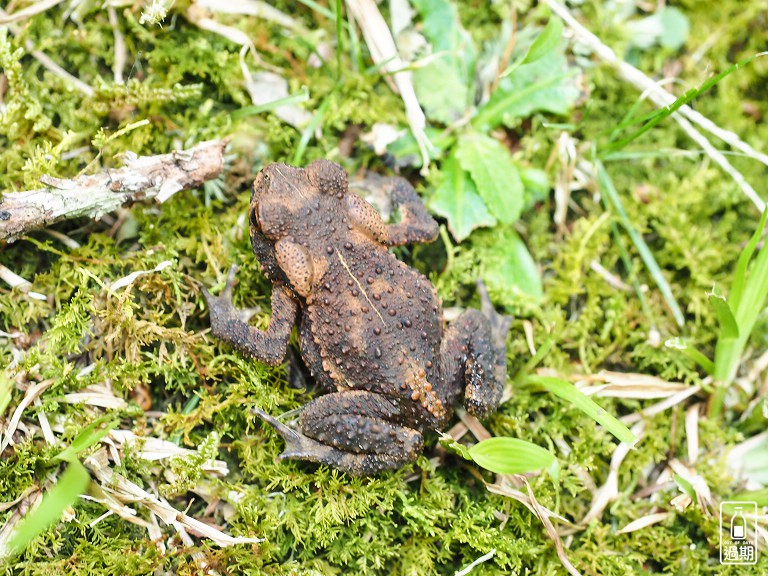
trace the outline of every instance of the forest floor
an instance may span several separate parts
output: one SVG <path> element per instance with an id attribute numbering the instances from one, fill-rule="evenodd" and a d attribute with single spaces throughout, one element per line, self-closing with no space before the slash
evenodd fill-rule
<path id="1" fill-rule="evenodd" d="M 647 574 L 659 572 L 690 575 L 768 573 L 768 317 L 765 307 L 768 265 L 759 234 L 761 198 L 768 198 L 768 58 L 757 56 L 768 44 L 768 1 L 582 1 L 569 3 L 462 0 L 315 0 L 149 1 L 11 0 L 0 13 L 0 192 L 0 233 L 15 214 L 5 210 L 18 192 L 46 186 L 48 195 L 63 194 L 77 176 L 108 175 L 138 156 L 153 156 L 228 138 L 222 171 L 197 188 L 136 203 L 97 217 L 67 219 L 0 245 L 0 469 L 0 568 L 7 574 Z M 430 277 L 450 318 L 460 309 L 480 306 L 475 281 L 482 278 L 498 311 L 511 315 L 505 402 L 482 423 L 461 411 L 449 432 L 470 447 L 488 435 L 525 440 L 550 452 L 557 465 L 523 475 L 491 472 L 428 432 L 423 457 L 399 470 L 359 479 L 316 464 L 277 460 L 285 442 L 253 412 L 258 408 L 276 416 L 297 410 L 320 392 L 310 380 L 303 389 L 289 386 L 289 369 L 248 360 L 212 336 L 203 288 L 219 293 L 232 263 L 239 267 L 233 300 L 238 307 L 257 307 L 252 325 L 267 327 L 271 288 L 250 248 L 248 213 L 250 189 L 257 172 L 271 161 L 303 166 L 322 157 L 338 162 L 356 179 L 368 172 L 407 177 L 442 227 L 435 243 L 394 249 L 397 256 Z M 720 550 L 731 523 L 744 517 L 757 546 L 757 566 L 729 565 Z M 653 112 L 687 94 L 679 118 Z M 630 428 L 633 445 L 612 435 Z M 595 413 L 584 407 L 585 394 L 601 407 Z M 401 59 L 387 50 L 393 36 Z"/>

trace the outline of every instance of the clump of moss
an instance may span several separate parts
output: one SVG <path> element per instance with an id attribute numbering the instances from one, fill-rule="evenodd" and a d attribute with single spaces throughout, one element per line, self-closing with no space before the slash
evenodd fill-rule
<path id="1" fill-rule="evenodd" d="M 254 406 L 274 412 L 297 409 L 318 391 L 289 389 L 284 366 L 274 369 L 246 360 L 210 337 L 201 285 L 218 290 L 231 263 L 239 266 L 235 305 L 260 308 L 253 323 L 264 328 L 269 318 L 269 287 L 250 251 L 246 213 L 250 180 L 264 162 L 291 160 L 303 137 L 307 145 L 302 162 L 325 156 L 343 162 L 352 173 L 365 167 L 386 171 L 386 163 L 358 140 L 341 152 L 350 124 L 363 132 L 378 122 L 404 125 L 402 105 L 378 73 L 364 69 L 344 36 L 339 61 L 306 64 L 319 45 L 336 42 L 336 25 L 322 11 L 277 1 L 311 32 L 285 35 L 277 25 L 251 18 L 223 19 L 252 38 L 261 58 L 285 76 L 292 94 L 309 87 L 308 111 L 322 110 L 322 136 L 306 135 L 268 112 L 236 119 L 231 113 L 247 105 L 238 45 L 196 27 L 183 16 L 187 3 L 172 6 L 162 27 L 141 21 L 141 6 L 121 8 L 119 24 L 129 55 L 125 84 L 113 81 L 114 35 L 106 13 L 93 3 L 81 8 L 76 23 L 57 8 L 28 20 L 15 38 L 0 28 L 0 68 L 7 82 L 0 125 L 0 188 L 7 191 L 34 186 L 42 173 L 71 178 L 102 153 L 97 169 L 117 164 L 120 151 L 154 155 L 204 139 L 232 136 L 235 160 L 222 182 L 222 194 L 181 193 L 162 206 L 136 205 L 120 228 L 112 222 L 68 222 L 56 227 L 81 245 L 70 249 L 40 231 L 0 250 L 0 264 L 31 280 L 45 301 L 0 287 L 0 331 L 23 333 L 22 339 L 0 338 L 0 362 L 14 366 L 11 406 L 18 406 L 29 383 L 51 381 L 40 402 L 23 413 L 31 428 L 45 415 L 64 444 L 105 413 L 123 429 L 197 449 L 196 457 L 152 464 L 126 449 L 117 470 L 130 480 L 165 497 L 176 508 L 237 535 L 265 538 L 263 543 L 219 548 L 203 538 L 186 547 L 172 528 L 162 526 L 163 542 L 151 542 L 146 530 L 86 499 L 76 502 L 72 518 L 47 531 L 3 568 L 15 574 L 201 572 L 271 573 L 452 574 L 494 549 L 494 555 L 472 573 L 562 573 L 560 561 L 535 516 L 516 501 L 487 492 L 493 476 L 451 455 L 440 455 L 431 436 L 424 457 L 404 469 L 369 479 L 353 479 L 323 467 L 276 460 L 283 442 L 255 418 Z M 697 156 L 669 157 L 656 153 L 639 160 L 606 163 L 634 226 L 644 235 L 686 315 L 686 326 L 678 328 L 634 248 L 627 243 L 632 270 L 626 269 L 604 208 L 591 192 L 574 191 L 564 226 L 552 225 L 553 198 L 532 198 L 520 224 L 476 233 L 457 246 L 442 243 L 398 251 L 398 255 L 429 274 L 447 305 L 477 305 L 473 282 L 508 251 L 508 243 L 524 238 L 541 273 L 543 290 L 523 290 L 488 281 L 495 303 L 516 316 L 508 349 L 510 381 L 530 358 L 527 329 L 534 347 L 553 344 L 542 366 L 567 376 L 589 374 L 604 369 L 645 373 L 700 386 L 704 375 L 695 365 L 651 337 L 682 335 L 711 356 L 717 320 L 705 297 L 713 285 L 727 285 L 741 246 L 753 232 L 754 212 L 727 177 Z M 653 472 L 672 458 L 686 459 L 683 404 L 645 420 L 645 437 L 619 468 L 618 497 L 600 517 L 575 531 L 565 553 L 583 573 L 618 574 L 664 571 L 676 566 L 691 574 L 730 573 L 717 564 L 718 524 L 694 504 L 680 513 L 668 503 L 681 492 L 676 485 L 637 499 Z M 581 412 L 538 390 L 522 385 L 486 424 L 492 433 L 525 439 L 553 450 L 561 461 L 558 482 L 543 475 L 529 480 L 539 502 L 576 523 L 589 512 L 596 487 L 607 481 L 615 441 Z M 681 3 L 692 23 L 691 48 L 717 30 L 705 58 L 717 69 L 763 46 L 764 15 L 733 1 L 706 11 Z M 695 103 L 706 114 L 755 144 L 768 139 L 767 128 L 753 117 L 766 114 L 764 64 L 760 58 Z M 638 97 L 607 68 L 591 69 L 589 99 L 562 125 L 583 142 L 600 142 Z M 0 459 L 0 502 L 10 502 L 41 486 L 60 466 L 51 460 L 59 448 L 22 434 Z M 758 409 L 750 421 L 724 426 L 701 419 L 698 432 L 702 455 L 695 467 L 717 498 L 727 498 L 736 488 L 721 462 L 725 449 L 766 424 Z M 538 115 L 517 130 L 504 129 L 499 138 L 517 147 L 516 158 L 543 167 L 558 136 L 548 115 Z M 707 75 L 699 61 L 685 51 L 678 54 L 634 53 L 640 68 L 657 72 L 674 63 L 692 85 Z M 473 21 L 479 3 L 461 0 L 458 13 L 476 41 L 489 41 L 508 14 L 502 5 Z M 645 135 L 632 151 L 691 148 L 673 122 L 667 122 Z M 29 40 L 94 89 L 86 96 L 40 66 L 24 46 Z M 65 395 L 104 385 L 126 404 L 111 409 L 69 402 Z M 622 49 L 624 40 L 607 25 L 604 3 L 585 2 L 581 12 L 590 28 L 605 30 L 606 41 Z M 658 508 L 671 513 L 662 523 L 624 535 L 618 529 Z M 594 261 L 624 280 L 646 286 L 643 305 L 635 291 L 618 289 L 594 268 Z M 599 399 L 604 409 L 621 416 L 648 406 L 640 400 Z M 173 263 L 118 290 L 107 289 L 111 282 L 134 271 L 152 269 L 165 260 Z M 202 466 L 213 457 L 228 462 L 229 474 L 221 479 L 206 474 Z M 765 168 L 745 161 L 737 164 L 747 178 L 759 183 Z M 149 123 L 108 142 L 97 139 L 145 118 Z M 757 324 L 754 346 L 765 348 L 768 322 Z M 0 525 L 14 514 L 11 508 L 0 512 Z M 148 511 L 136 505 L 139 518 L 150 519 Z"/>

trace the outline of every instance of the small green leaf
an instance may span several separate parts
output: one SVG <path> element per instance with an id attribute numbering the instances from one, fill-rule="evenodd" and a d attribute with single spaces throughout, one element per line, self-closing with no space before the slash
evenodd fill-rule
<path id="1" fill-rule="evenodd" d="M 519 67 L 519 66 L 537 61 L 555 49 L 559 43 L 562 36 L 563 24 L 561 20 L 557 17 L 551 17 L 547 24 L 540 34 L 536 37 L 524 55 L 511 64 L 499 77 L 503 78 L 507 77 Z"/>
<path id="2" fill-rule="evenodd" d="M 483 231 L 482 239 L 493 237 L 493 242 L 483 242 L 479 237 L 473 248 L 481 265 L 481 276 L 489 288 L 496 293 L 502 293 L 514 288 L 537 299 L 543 295 L 542 283 L 539 269 L 523 240 L 511 226 L 501 226 L 491 231 Z"/>
<path id="3" fill-rule="evenodd" d="M 470 173 L 479 193 L 492 215 L 502 222 L 509 224 L 515 222 L 519 217 L 523 207 L 524 189 L 517 167 L 509 151 L 497 140 L 480 133 L 473 133 L 460 140 L 456 150 L 456 156 L 462 168 Z"/>
<path id="4" fill-rule="evenodd" d="M 563 26 L 562 20 L 558 17 L 550 17 L 549 21 L 541 33 L 533 42 L 528 51 L 524 60 L 526 64 L 534 62 L 545 56 L 554 50 L 559 43 L 562 36 Z"/>
<path id="5" fill-rule="evenodd" d="M 739 336 L 739 327 L 735 319 L 732 311 L 726 299 L 721 295 L 714 293 L 709 295 L 709 301 L 715 310 L 720 329 L 719 338 L 728 339 L 737 339 Z"/>
<path id="6" fill-rule="evenodd" d="M 448 433 L 441 432 L 439 440 L 440 444 L 445 448 L 459 455 L 467 460 L 472 460 L 468 447 L 455 440 Z"/>
<path id="7" fill-rule="evenodd" d="M 633 445 L 638 440 L 635 436 L 627 427 L 568 382 L 557 378 L 536 376 L 528 376 L 527 381 L 541 386 L 550 392 L 570 403 L 575 407 L 581 410 L 604 427 L 620 441 Z"/>
<path id="8" fill-rule="evenodd" d="M 8 543 L 8 551 L 13 555 L 20 553 L 32 540 L 50 526 L 59 521 L 64 511 L 75 502 L 81 494 L 85 493 L 90 480 L 88 472 L 79 461 L 72 461 L 56 483 L 44 496 L 40 505 L 26 516 L 13 533 Z"/>
<path id="9" fill-rule="evenodd" d="M 503 474 L 520 474 L 548 468 L 556 461 L 554 456 L 548 451 L 534 444 L 519 439 L 504 437 L 496 437 L 484 440 L 469 448 L 469 455 L 478 465 L 492 472 Z"/>
<path id="10" fill-rule="evenodd" d="M 489 212 L 483 200 L 478 194 L 475 186 L 468 173 L 463 170 L 453 155 L 443 165 L 442 173 L 443 179 L 429 202 L 429 208 L 434 212 L 446 218 L 448 223 L 448 227 L 455 239 L 459 242 L 467 238 L 474 229 L 484 226 L 492 226 L 496 224 L 496 220 Z"/>
<path id="11" fill-rule="evenodd" d="M 74 461 L 78 454 L 95 444 L 105 437 L 109 432 L 117 426 L 118 422 L 113 415 L 106 415 L 94 421 L 79 433 L 68 447 L 52 459 L 54 461 Z M 98 427 L 105 423 L 107 423 L 104 428 L 100 429 Z"/>
<path id="12" fill-rule="evenodd" d="M 683 492 L 695 501 L 697 498 L 695 491 L 691 483 L 681 476 L 676 473 L 672 475 L 675 482 L 682 492 Z"/>
<path id="13" fill-rule="evenodd" d="M 530 117 L 534 112 L 541 111 L 564 115 L 570 110 L 579 96 L 580 92 L 576 82 L 576 77 L 579 72 L 578 68 L 569 68 L 562 48 L 550 52 L 534 62 L 522 65 L 507 77 L 502 79 L 489 100 L 478 112 L 472 123 L 478 130 L 485 131 L 501 124 L 514 128 L 521 118 Z"/>

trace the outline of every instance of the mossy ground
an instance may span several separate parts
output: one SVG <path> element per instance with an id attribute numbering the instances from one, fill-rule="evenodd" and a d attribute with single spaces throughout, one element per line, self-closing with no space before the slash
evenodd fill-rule
<path id="1" fill-rule="evenodd" d="M 201 560 L 222 574 L 451 574 L 493 549 L 496 554 L 471 573 L 560 574 L 565 572 L 539 520 L 515 500 L 490 494 L 483 484 L 494 476 L 451 454 L 437 460 L 434 436 L 417 464 L 376 478 L 354 479 L 318 466 L 275 461 L 283 442 L 252 415 L 252 406 L 276 413 L 299 407 L 313 394 L 289 389 L 285 371 L 244 360 L 208 335 L 209 320 L 199 286 L 220 288 L 229 265 L 239 265 L 236 306 L 262 306 L 256 325 L 267 323 L 270 288 L 251 253 L 245 216 L 251 179 L 265 162 L 292 161 L 304 135 L 267 112 L 233 120 L 232 112 L 251 103 L 243 86 L 239 45 L 195 26 L 183 16 L 189 2 L 175 3 L 162 25 L 141 24 L 138 4 L 119 8 L 120 25 L 130 57 L 126 85 L 113 83 L 114 36 L 106 10 L 86 1 L 66 20 L 63 5 L 22 23 L 18 37 L 0 32 L 0 69 L 9 80 L 0 135 L 0 190 L 33 188 L 42 172 L 71 178 L 99 151 L 88 144 L 101 128 L 109 133 L 143 118 L 151 122 L 105 145 L 103 165 L 115 165 L 122 150 L 154 155 L 204 139 L 231 136 L 233 160 L 219 185 L 177 195 L 161 206 L 135 205 L 114 230 L 107 222 L 68 222 L 55 227 L 81 245 L 74 249 L 39 231 L 0 249 L 0 263 L 31 281 L 44 302 L 0 286 L 0 330 L 24 334 L 18 339 L 0 338 L 0 364 L 17 364 L 8 377 L 23 384 L 51 380 L 51 387 L 23 415 L 31 427 L 44 412 L 65 445 L 106 410 L 67 402 L 64 395 L 106 383 L 129 407 L 115 410 L 121 428 L 195 447 L 218 441 L 218 457 L 230 465 L 226 478 L 208 478 L 197 461 L 151 464 L 126 453 L 119 472 L 190 515 L 220 525 L 230 534 L 265 538 L 264 543 L 220 548 L 201 538 L 186 547 L 164 526 L 165 548 L 148 540 L 147 531 L 115 515 L 102 518 L 104 506 L 84 499 L 75 504 L 73 517 L 41 535 L 3 568 L 7 574 L 198 574 Z M 542 364 L 568 378 L 605 369 L 648 374 L 697 386 L 704 376 L 691 361 L 652 339 L 684 336 L 711 357 L 718 326 L 705 294 L 715 286 L 728 288 L 736 258 L 757 224 L 756 212 L 734 183 L 702 154 L 655 154 L 606 164 L 635 228 L 642 232 L 684 312 L 685 327 L 678 327 L 631 243 L 627 244 L 636 279 L 647 288 L 645 310 L 635 292 L 616 289 L 590 267 L 593 261 L 630 281 L 603 206 L 591 190 L 575 191 L 564 227 L 552 225 L 554 201 L 551 193 L 525 212 L 517 225 L 543 275 L 544 297 L 535 301 L 511 290 L 493 290 L 496 305 L 516 315 L 509 346 L 510 380 L 530 357 L 522 323 L 530 321 L 537 348 L 554 336 L 554 348 Z M 718 561 L 718 519 L 693 504 L 678 512 L 669 501 L 681 493 L 675 485 L 642 497 L 634 497 L 674 459 L 687 460 L 685 410 L 708 397 L 705 391 L 647 420 L 644 438 L 618 469 L 618 498 L 594 521 L 573 531 L 565 553 L 584 574 L 745 574 L 743 567 L 723 568 Z M 376 122 L 405 126 L 402 103 L 370 65 L 364 46 L 360 61 L 348 47 L 320 68 L 307 64 L 317 44 L 336 42 L 335 23 L 321 12 L 293 1 L 275 3 L 312 32 L 286 35 L 279 26 L 254 18 L 216 17 L 246 32 L 263 59 L 288 80 L 290 93 L 309 87 L 308 111 L 325 105 L 320 138 L 311 137 L 301 163 L 324 157 L 340 162 L 353 173 L 365 168 L 388 173 L 387 162 L 350 135 L 350 127 L 367 132 Z M 491 433 L 529 440 L 556 452 L 562 466 L 558 483 L 543 475 L 530 480 L 538 502 L 577 523 L 588 512 L 596 487 L 605 483 L 616 441 L 582 413 L 533 388 L 521 387 L 486 424 Z M 584 2 L 580 20 L 649 75 L 660 76 L 673 69 L 685 88 L 699 85 L 715 71 L 763 49 L 768 39 L 765 2 L 677 2 L 691 23 L 691 34 L 682 50 L 628 48 L 626 27 L 605 2 Z M 768 139 L 768 57 L 736 72 L 694 103 L 699 111 L 761 150 Z M 447 306 L 477 306 L 472 287 L 486 260 L 505 253 L 503 228 L 476 232 L 448 258 L 445 245 L 405 249 L 400 256 L 430 274 Z M 723 464 L 729 446 L 766 428 L 761 404 L 747 420 L 740 417 L 753 396 L 740 392 L 730 402 L 725 424 L 700 419 L 697 470 L 719 502 L 742 489 Z M 585 98 L 566 121 L 584 154 L 611 130 L 639 96 L 609 68 L 594 64 L 585 71 Z M 49 459 L 61 449 L 32 435 L 4 451 L 0 463 L 0 502 L 10 502 L 60 471 Z M 543 169 L 564 122 L 541 113 L 507 135 L 527 164 Z M 458 13 L 477 42 L 492 39 L 506 9 L 481 10 L 487 3 L 461 0 Z M 669 119 L 632 145 L 631 151 L 697 150 Z M 28 40 L 96 90 L 86 97 L 19 49 Z M 174 264 L 114 293 L 102 284 L 170 259 Z M 742 367 L 747 372 L 768 345 L 768 321 L 762 315 Z M 736 157 L 733 164 L 757 187 L 766 181 L 766 166 Z M 618 416 L 633 413 L 653 401 L 600 399 L 601 405 Z M 653 511 L 670 511 L 665 521 L 624 535 L 618 529 Z M 210 506 L 193 492 L 199 481 L 210 482 L 222 505 Z M 434 191 L 411 170 L 404 171 L 427 197 Z M 3 425 L 25 393 L 15 388 Z M 541 19 L 541 12 L 519 12 L 519 21 Z M 765 553 L 753 573 L 768 570 Z M 0 511 L 1 526 L 15 509 Z M 139 404 L 151 397 L 149 415 Z"/>

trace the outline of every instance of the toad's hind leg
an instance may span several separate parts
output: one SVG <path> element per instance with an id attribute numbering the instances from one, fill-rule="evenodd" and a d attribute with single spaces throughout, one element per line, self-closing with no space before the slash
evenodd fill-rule
<path id="1" fill-rule="evenodd" d="M 365 391 L 353 391 L 323 395 L 305 406 L 299 418 L 299 430 L 294 430 L 261 411 L 256 411 L 259 416 L 274 427 L 286 442 L 286 448 L 280 457 L 311 461 L 328 465 L 355 476 L 374 474 L 382 471 L 396 469 L 416 459 L 423 449 L 422 435 L 416 430 L 393 422 L 401 417 L 399 408 L 383 396 Z"/>
<path id="2" fill-rule="evenodd" d="M 482 418 L 486 417 L 498 408 L 506 380 L 506 338 L 511 321 L 511 317 L 499 315 L 493 308 L 484 285 L 478 281 L 478 286 L 482 303 L 482 311 L 471 309 L 465 311 L 447 328 L 442 344 L 441 355 L 446 382 L 454 395 L 458 395 L 464 386 L 464 406 L 472 414 Z"/>

